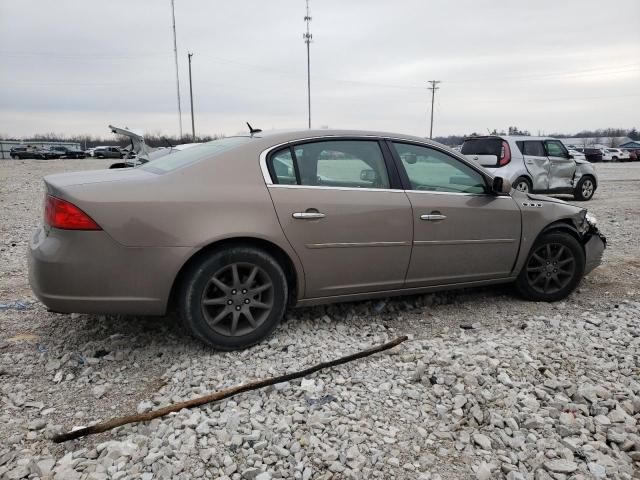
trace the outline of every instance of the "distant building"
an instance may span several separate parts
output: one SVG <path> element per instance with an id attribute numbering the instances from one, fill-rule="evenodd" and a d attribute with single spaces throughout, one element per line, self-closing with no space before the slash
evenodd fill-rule
<path id="1" fill-rule="evenodd" d="M 633 140 L 626 142 L 619 145 L 622 149 L 623 148 L 631 150 L 640 150 L 640 140 Z"/>
<path id="2" fill-rule="evenodd" d="M 8 140 L 0 140 L 0 159 L 10 159 L 10 150 L 15 147 L 25 146 L 29 146 L 38 148 L 58 146 L 64 146 L 71 149 L 81 149 L 80 144 L 76 142 L 65 142 L 43 141 L 30 141 Z"/>
<path id="3" fill-rule="evenodd" d="M 584 137 L 562 138 L 560 139 L 565 145 L 570 146 L 583 147 L 590 146 L 613 147 L 618 148 L 616 147 L 622 146 L 623 143 L 630 142 L 630 138 L 625 136 L 621 137 L 608 137 L 605 136 L 601 137 Z"/>

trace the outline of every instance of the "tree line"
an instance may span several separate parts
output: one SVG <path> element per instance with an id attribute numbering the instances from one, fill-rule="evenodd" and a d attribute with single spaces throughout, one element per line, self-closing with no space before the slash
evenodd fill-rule
<path id="1" fill-rule="evenodd" d="M 636 127 L 630 129 L 616 128 L 610 128 L 591 130 L 584 130 L 574 133 L 546 133 L 539 131 L 535 134 L 538 136 L 548 136 L 558 138 L 599 138 L 603 140 L 609 139 L 615 137 L 628 137 L 634 140 L 640 140 L 640 133 Z M 495 129 L 489 130 L 485 133 L 474 132 L 464 135 L 452 135 L 435 137 L 434 140 L 445 145 L 454 146 L 462 144 L 464 139 L 472 136 L 495 135 L 518 135 L 531 136 L 532 134 L 526 130 L 522 130 L 515 126 L 509 126 L 507 131 Z"/>
<path id="2" fill-rule="evenodd" d="M 52 133 L 38 134 L 28 138 L 16 138 L 0 135 L 0 140 L 17 140 L 25 143 L 32 142 L 72 142 L 79 143 L 83 149 L 104 145 L 117 146 L 123 147 L 129 144 L 129 140 L 125 137 L 117 135 L 108 138 L 89 135 L 63 135 Z M 587 138 L 600 138 L 604 139 L 627 136 L 633 140 L 640 140 L 640 132 L 635 127 L 630 129 L 616 128 L 609 128 L 593 130 L 583 130 L 576 133 L 554 133 L 546 134 L 540 131 L 535 134 L 539 136 L 544 135 L 559 138 L 570 138 L 574 137 Z M 144 135 L 146 144 L 152 147 L 159 147 L 194 142 L 206 142 L 225 136 L 220 134 L 196 136 L 195 140 L 190 136 L 169 136 L 157 132 Z M 516 126 L 509 126 L 507 131 L 495 129 L 489 130 L 485 133 L 474 132 L 460 135 L 438 136 L 433 140 L 446 145 L 453 146 L 462 144 L 465 138 L 472 136 L 493 135 L 523 135 L 528 136 L 532 135 L 529 131 L 520 129 Z"/>

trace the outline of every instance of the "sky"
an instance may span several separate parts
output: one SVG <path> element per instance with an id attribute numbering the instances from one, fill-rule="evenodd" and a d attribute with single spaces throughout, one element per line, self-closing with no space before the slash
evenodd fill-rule
<path id="1" fill-rule="evenodd" d="M 311 0 L 311 121 L 313 127 L 368 129 L 428 136 L 431 101 L 427 80 L 441 80 L 435 98 L 433 136 L 507 129 L 511 124 L 538 134 L 610 127 L 640 127 L 640 0 L 540 0 L 536 1 L 478 0 Z M 0 0 L 0 135 L 26 137 L 37 133 L 90 134 L 109 138 L 108 124 L 176 136 L 179 130 L 170 0 Z M 307 82 L 306 47 L 303 40 L 305 0 L 175 0 L 183 133 L 191 133 L 187 52 L 192 52 L 193 88 L 196 134 L 231 134 L 246 131 L 245 121 L 263 130 L 307 127 Z"/>

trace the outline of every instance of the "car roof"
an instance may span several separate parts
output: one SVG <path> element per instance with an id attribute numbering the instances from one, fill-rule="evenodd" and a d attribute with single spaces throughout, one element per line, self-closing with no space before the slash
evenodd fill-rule
<path id="1" fill-rule="evenodd" d="M 367 130 L 341 129 L 293 129 L 289 130 L 275 130 L 264 132 L 265 131 L 253 135 L 254 138 L 261 138 L 266 140 L 287 142 L 292 141 L 314 138 L 329 137 L 369 137 L 390 138 L 395 139 L 412 141 L 441 146 L 442 144 L 423 137 L 390 132 Z M 234 135 L 237 137 L 249 137 L 249 135 Z"/>
<path id="2" fill-rule="evenodd" d="M 484 136 L 476 136 L 466 137 L 465 140 L 480 139 L 487 139 L 491 138 L 508 140 L 519 141 L 534 141 L 555 140 L 562 140 L 554 137 L 538 136 L 514 135 L 486 135 Z"/>

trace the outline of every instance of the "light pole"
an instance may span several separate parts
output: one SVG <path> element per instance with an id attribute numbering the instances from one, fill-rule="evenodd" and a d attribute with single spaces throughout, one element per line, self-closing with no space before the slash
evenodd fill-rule
<path id="1" fill-rule="evenodd" d="M 194 143 L 196 138 L 195 133 L 194 113 L 193 104 L 193 99 L 192 82 L 191 59 L 193 55 L 192 53 L 188 53 L 189 78 L 190 100 L 191 114 L 192 132 L 192 136 Z"/>
<path id="2" fill-rule="evenodd" d="M 307 79 L 308 101 L 308 128 L 311 129 L 311 107 L 310 84 L 310 44 L 312 40 L 312 35 L 310 32 L 310 25 L 311 17 L 309 11 L 309 0 L 306 0 L 306 16 L 303 18 L 306 23 L 306 31 L 303 35 L 304 42 L 306 43 L 307 57 Z"/>
<path id="3" fill-rule="evenodd" d="M 172 18 L 173 39 L 174 47 L 174 54 L 176 73 L 177 99 L 178 109 L 179 125 L 179 129 L 180 139 L 182 139 L 183 133 L 182 127 L 181 110 L 180 88 L 179 77 L 178 62 L 177 47 L 176 30 L 175 21 L 174 0 L 171 0 Z"/>

